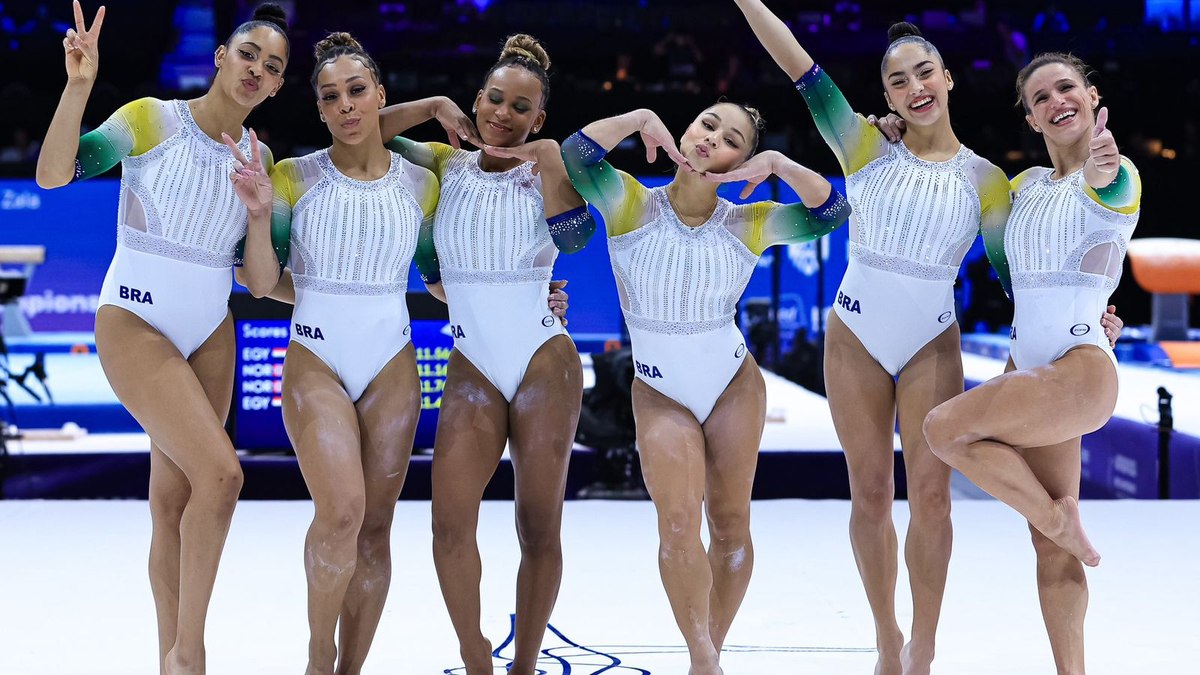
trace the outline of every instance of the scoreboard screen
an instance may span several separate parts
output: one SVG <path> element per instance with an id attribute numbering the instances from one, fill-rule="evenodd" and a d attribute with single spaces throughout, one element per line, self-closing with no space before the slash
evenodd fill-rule
<path id="1" fill-rule="evenodd" d="M 282 387 L 283 365 L 290 339 L 290 322 L 286 320 L 238 320 L 236 324 L 237 352 L 234 395 L 234 443 L 237 448 L 249 450 L 269 450 L 291 447 L 282 420 Z M 452 343 L 446 320 L 412 320 L 411 327 L 421 385 L 421 410 L 414 447 L 421 448 L 432 447 Z"/>

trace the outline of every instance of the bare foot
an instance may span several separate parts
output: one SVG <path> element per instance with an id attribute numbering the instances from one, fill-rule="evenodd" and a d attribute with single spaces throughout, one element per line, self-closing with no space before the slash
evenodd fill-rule
<path id="1" fill-rule="evenodd" d="M 337 646 L 331 640 L 324 644 L 320 641 L 310 639 L 308 664 L 304 675 L 333 675 L 337 658 Z"/>
<path id="2" fill-rule="evenodd" d="M 911 641 L 903 647 L 900 657 L 903 675 L 930 675 L 931 667 L 934 656 L 934 651 L 932 645 L 926 646 L 915 646 Z"/>
<path id="3" fill-rule="evenodd" d="M 180 656 L 174 648 L 166 656 L 163 670 L 166 675 L 204 675 L 205 671 L 205 660 L 202 654 L 199 659 L 185 659 Z"/>
<path id="4" fill-rule="evenodd" d="M 1083 528 L 1077 500 L 1073 497 L 1068 496 L 1054 501 L 1055 507 L 1058 512 L 1056 517 L 1057 525 L 1054 532 L 1042 532 L 1059 546 L 1073 555 L 1086 565 L 1092 567 L 1098 566 L 1101 558 L 1099 553 L 1092 545 Z"/>
<path id="5" fill-rule="evenodd" d="M 492 644 L 485 638 L 481 638 L 479 641 L 470 645 L 464 644 L 460 646 L 460 656 L 463 660 L 467 675 L 493 675 Z"/>
<path id="6" fill-rule="evenodd" d="M 900 656 L 904 642 L 903 634 L 898 629 L 888 635 L 877 634 L 877 646 L 878 658 L 875 670 L 875 675 L 902 675 L 902 669 Z"/>

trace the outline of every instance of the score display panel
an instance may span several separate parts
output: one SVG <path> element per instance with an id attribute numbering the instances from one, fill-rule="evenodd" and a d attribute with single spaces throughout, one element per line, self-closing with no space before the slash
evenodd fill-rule
<path id="1" fill-rule="evenodd" d="M 282 388 L 283 366 L 290 340 L 290 322 L 286 320 L 238 320 L 235 327 L 237 352 L 234 391 L 234 446 L 240 449 L 253 450 L 287 449 L 291 447 L 282 421 Z M 414 446 L 418 448 L 432 447 L 453 340 L 445 320 L 413 320 L 411 335 L 415 350 L 421 389 L 421 409 Z"/>

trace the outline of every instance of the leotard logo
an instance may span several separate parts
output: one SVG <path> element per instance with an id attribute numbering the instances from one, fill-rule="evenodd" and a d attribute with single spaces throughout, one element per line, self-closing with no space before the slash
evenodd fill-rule
<path id="1" fill-rule="evenodd" d="M 294 332 L 297 337 L 303 336 L 303 337 L 316 340 L 324 340 L 323 333 L 319 327 L 312 327 L 296 323 L 294 325 Z"/>
<path id="2" fill-rule="evenodd" d="M 146 304 L 154 304 L 151 293 L 147 291 L 121 285 L 119 288 L 119 294 L 121 299 L 125 299 L 135 303 Z"/>
<path id="3" fill-rule="evenodd" d="M 1070 332 L 1073 336 L 1083 336 L 1089 333 L 1091 329 L 1090 325 L 1084 323 L 1080 323 L 1075 325 L 1071 327 Z"/>
<path id="4" fill-rule="evenodd" d="M 1017 330 L 1015 326 L 1012 326 L 1010 330 L 1010 340 L 1016 340 L 1017 338 Z"/>
<path id="5" fill-rule="evenodd" d="M 742 358 L 746 352 L 746 348 L 744 343 L 739 345 L 739 346 L 735 351 L 734 358 Z"/>
<path id="6" fill-rule="evenodd" d="M 943 324 L 948 322 L 952 316 L 952 312 L 946 311 L 941 314 L 938 318 L 938 322 Z"/>
<path id="7" fill-rule="evenodd" d="M 410 335 L 411 331 L 411 325 L 406 325 L 403 330 L 402 333 L 405 337 L 406 336 Z"/>
<path id="8" fill-rule="evenodd" d="M 638 373 L 647 378 L 663 378 L 661 371 L 655 366 L 644 364 L 635 360 L 635 367 Z"/>
<path id="9" fill-rule="evenodd" d="M 544 327 L 549 327 L 553 326 L 554 320 L 554 316 L 548 315 L 543 318 L 541 322 Z"/>
<path id="10" fill-rule="evenodd" d="M 851 298 L 839 290 L 837 298 L 837 304 L 847 311 L 862 314 L 860 302 Z"/>
<path id="11" fill-rule="evenodd" d="M 465 333 L 461 325 L 450 324 L 449 328 L 451 337 L 458 339 L 461 338 L 465 338 Z"/>

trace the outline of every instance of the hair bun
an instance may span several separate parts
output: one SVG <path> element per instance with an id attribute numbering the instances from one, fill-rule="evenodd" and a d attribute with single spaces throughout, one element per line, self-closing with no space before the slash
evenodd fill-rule
<path id="1" fill-rule="evenodd" d="M 274 24 L 286 33 L 288 27 L 286 11 L 280 5 L 273 3 L 263 3 L 256 8 L 252 17 L 253 21 L 262 21 Z"/>
<path id="2" fill-rule="evenodd" d="M 523 58 L 538 64 L 543 70 L 548 71 L 550 67 L 550 59 L 547 53 L 535 37 L 525 34 L 515 34 L 508 37 L 501 51 L 500 60 L 511 58 Z"/>
<path id="3" fill-rule="evenodd" d="M 889 44 L 906 37 L 914 37 L 923 38 L 923 35 L 917 26 L 908 22 L 899 22 L 892 25 L 888 30 L 887 36 Z"/>
<path id="4" fill-rule="evenodd" d="M 355 51 L 364 51 L 362 45 L 350 34 L 346 32 L 333 32 L 323 39 L 316 43 L 314 50 L 315 57 L 318 62 L 322 61 L 326 54 L 340 47 L 345 47 Z"/>

